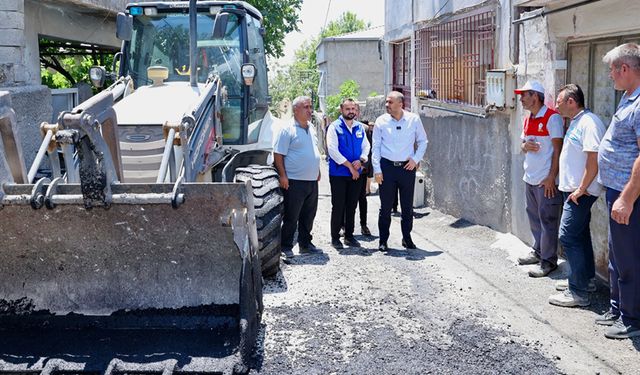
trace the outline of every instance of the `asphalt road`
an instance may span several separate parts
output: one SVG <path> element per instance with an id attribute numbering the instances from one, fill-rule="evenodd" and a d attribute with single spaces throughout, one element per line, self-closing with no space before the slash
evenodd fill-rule
<path id="1" fill-rule="evenodd" d="M 611 341 L 603 337 L 603 328 L 593 324 L 593 317 L 607 309 L 606 287 L 602 285 L 592 297 L 595 302 L 588 308 L 579 310 L 554 307 L 546 303 L 556 280 L 563 277 L 563 267 L 545 279 L 531 279 L 526 275 L 527 268 L 515 265 L 517 256 L 528 252 L 527 247 L 516 238 L 445 215 L 428 208 L 417 209 L 413 237 L 419 249 L 407 251 L 400 247 L 400 218 L 393 219 L 389 244 L 392 250 L 386 253 L 377 252 L 377 238 L 358 237 L 364 248 L 337 251 L 330 246 L 329 216 L 331 208 L 327 173 L 321 183 L 319 208 L 314 227 L 314 243 L 325 252 L 318 255 L 297 255 L 290 264 L 283 264 L 282 273 L 265 284 L 265 310 L 258 368 L 251 373 L 270 374 L 633 374 L 640 374 L 640 340 Z M 369 228 L 377 235 L 378 195 L 369 196 Z"/>

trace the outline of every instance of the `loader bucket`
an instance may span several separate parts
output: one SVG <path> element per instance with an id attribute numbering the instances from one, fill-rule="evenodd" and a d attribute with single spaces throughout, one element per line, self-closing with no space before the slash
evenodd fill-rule
<path id="1" fill-rule="evenodd" d="M 176 208 L 161 199 L 176 193 L 174 184 L 112 184 L 113 202 L 109 208 L 84 209 L 79 184 L 61 184 L 55 187 L 55 194 L 48 194 L 47 208 L 32 209 L 34 185 L 5 184 L 0 215 L 0 333 L 11 347 L 0 347 L 0 370 L 26 370 L 22 367 L 12 368 L 3 358 L 20 358 L 21 353 L 15 353 L 22 341 L 10 332 L 23 335 L 35 328 L 37 343 L 45 343 L 48 336 L 38 329 L 62 329 L 54 337 L 63 337 L 69 330 L 98 330 L 103 333 L 82 332 L 81 337 L 106 335 L 104 332 L 145 329 L 195 331 L 208 333 L 209 347 L 237 347 L 243 362 L 250 356 L 256 339 L 262 305 L 260 266 L 257 253 L 257 242 L 251 190 L 248 184 L 232 183 L 185 183 L 180 187 L 185 201 Z M 181 334 L 171 334 L 163 339 L 176 345 L 193 345 L 193 339 L 180 343 L 172 342 L 171 337 L 179 338 Z M 236 335 L 221 342 L 215 338 L 230 333 Z M 45 183 L 40 189 L 45 192 L 53 184 Z M 147 346 L 152 335 L 146 335 L 143 340 Z M 107 333 L 112 341 L 119 335 Z M 129 336 L 124 342 L 130 345 L 133 339 Z M 92 351 L 82 344 L 82 351 Z M 43 357 L 47 353 L 34 353 Z"/>

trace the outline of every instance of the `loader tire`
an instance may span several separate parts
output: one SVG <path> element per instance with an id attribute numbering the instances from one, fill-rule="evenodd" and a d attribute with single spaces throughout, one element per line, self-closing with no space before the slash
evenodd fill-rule
<path id="1" fill-rule="evenodd" d="M 276 170 L 272 166 L 250 165 L 249 166 L 236 169 L 235 176 L 235 181 L 240 182 L 251 181 L 253 192 L 255 214 L 259 245 L 259 253 L 262 275 L 266 278 L 275 276 L 278 272 L 280 267 L 281 241 L 281 226 L 284 206 L 282 194 L 279 185 L 279 179 Z"/>

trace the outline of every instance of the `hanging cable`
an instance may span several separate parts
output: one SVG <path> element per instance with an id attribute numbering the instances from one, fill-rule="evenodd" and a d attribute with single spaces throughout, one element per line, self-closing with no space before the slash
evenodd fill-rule
<path id="1" fill-rule="evenodd" d="M 323 30 L 326 29 L 327 22 L 331 4 L 331 0 L 329 0 L 325 16 L 325 22 L 324 20 Z"/>

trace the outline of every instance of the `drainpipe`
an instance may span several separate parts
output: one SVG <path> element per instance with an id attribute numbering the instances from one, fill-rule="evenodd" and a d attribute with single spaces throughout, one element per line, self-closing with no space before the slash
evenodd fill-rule
<path id="1" fill-rule="evenodd" d="M 197 11 L 196 0 L 189 0 L 189 42 L 190 64 L 190 84 L 193 88 L 197 86 L 197 69 L 196 65 L 197 45 Z"/>

